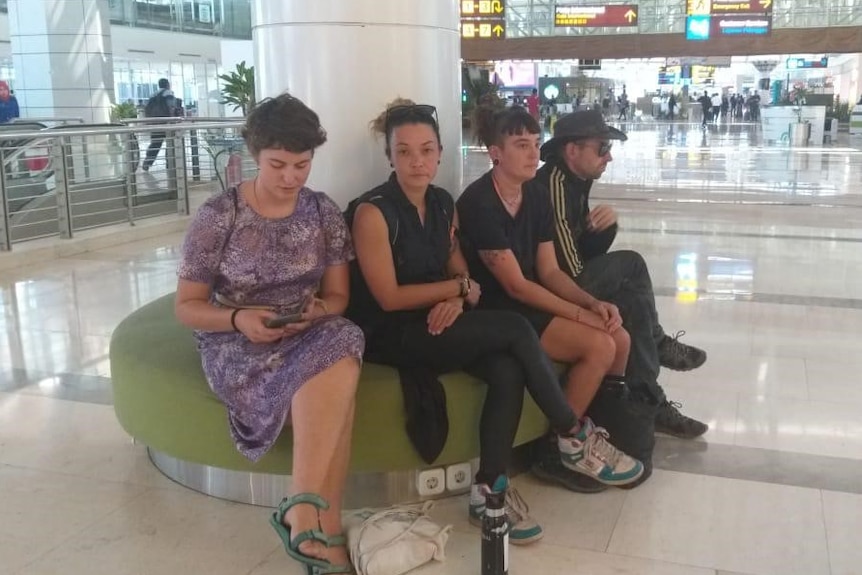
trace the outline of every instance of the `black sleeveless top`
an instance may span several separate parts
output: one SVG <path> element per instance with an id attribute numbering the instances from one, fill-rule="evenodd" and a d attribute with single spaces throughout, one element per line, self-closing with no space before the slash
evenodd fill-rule
<path id="1" fill-rule="evenodd" d="M 420 219 L 418 211 L 403 192 L 393 173 L 385 183 L 364 194 L 354 201 L 348 211 L 352 213 L 361 203 L 372 203 L 381 210 L 388 227 L 396 279 L 399 285 L 430 283 L 448 279 L 447 266 L 452 244 L 453 235 L 454 201 L 446 190 L 432 185 L 426 190 L 425 201 L 426 206 L 424 226 Z M 371 347 L 375 347 L 373 341 L 387 331 L 386 340 L 393 336 L 401 337 L 399 327 L 406 322 L 418 319 L 424 321 L 430 308 L 387 312 L 382 309 L 371 294 L 359 269 L 358 261 L 351 263 L 351 296 L 347 316 L 362 328 Z"/>

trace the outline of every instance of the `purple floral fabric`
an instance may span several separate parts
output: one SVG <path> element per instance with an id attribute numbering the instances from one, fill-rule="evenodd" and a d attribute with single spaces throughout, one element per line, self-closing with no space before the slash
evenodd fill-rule
<path id="1" fill-rule="evenodd" d="M 178 274 L 181 279 L 212 285 L 213 291 L 240 305 L 268 305 L 282 312 L 296 308 L 317 291 L 326 266 L 344 264 L 354 258 L 349 232 L 337 205 L 323 193 L 304 188 L 300 192 L 294 213 L 284 219 L 266 219 L 249 207 L 235 189 L 210 199 L 197 212 L 185 238 Z M 361 330 L 347 319 L 333 315 L 316 319 L 303 333 L 268 344 L 255 344 L 238 332 L 195 332 L 203 368 L 211 389 L 227 407 L 231 433 L 239 451 L 252 460 L 257 460 L 268 451 L 282 430 L 294 395 L 304 383 L 345 357 L 362 358 L 365 343 Z"/>

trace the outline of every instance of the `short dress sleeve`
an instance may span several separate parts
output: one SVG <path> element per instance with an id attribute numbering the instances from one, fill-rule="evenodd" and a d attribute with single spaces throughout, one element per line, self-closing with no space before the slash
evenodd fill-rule
<path id="1" fill-rule="evenodd" d="M 355 259 L 355 254 L 350 233 L 342 213 L 337 204 L 323 192 L 316 192 L 324 233 L 325 247 L 325 258 L 324 262 L 327 267 L 344 264 Z"/>
<path id="2" fill-rule="evenodd" d="M 185 237 L 177 272 L 180 279 L 211 285 L 216 278 L 224 249 L 236 216 L 236 206 L 232 195 L 236 190 L 232 190 L 210 199 L 201 206 L 193 218 Z"/>

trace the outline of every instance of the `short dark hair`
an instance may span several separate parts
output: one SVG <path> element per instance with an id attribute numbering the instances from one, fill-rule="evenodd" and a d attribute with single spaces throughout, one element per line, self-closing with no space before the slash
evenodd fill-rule
<path id="1" fill-rule="evenodd" d="M 170 88 L 170 84 L 169 80 L 165 78 L 162 78 L 158 80 L 158 85 L 159 89 L 168 89 Z"/>
<path id="2" fill-rule="evenodd" d="M 541 134 L 541 129 L 536 119 L 521 106 L 513 106 L 501 109 L 482 104 L 475 109 L 473 121 L 473 131 L 477 141 L 488 149 L 493 145 L 501 146 L 505 137 L 526 132 L 530 134 Z"/>
<path id="3" fill-rule="evenodd" d="M 325 143 L 327 138 L 326 132 L 321 126 L 318 115 L 301 101 L 286 92 L 276 97 L 265 99 L 256 104 L 247 117 L 245 125 L 242 130 L 242 135 L 251 154 L 255 157 L 264 149 L 280 149 L 295 153 L 300 153 L 315 149 Z"/>

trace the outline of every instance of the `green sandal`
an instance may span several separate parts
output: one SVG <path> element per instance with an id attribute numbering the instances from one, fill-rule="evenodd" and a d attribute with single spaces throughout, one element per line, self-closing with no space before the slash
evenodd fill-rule
<path id="1" fill-rule="evenodd" d="M 328 509 L 329 505 L 327 501 L 318 495 L 310 493 L 302 493 L 294 496 L 284 498 L 270 518 L 270 523 L 278 534 L 282 541 L 288 555 L 305 566 L 307 575 L 325 575 L 346 574 L 354 572 L 351 565 L 333 565 L 327 560 L 309 556 L 301 552 L 299 548 L 305 541 L 317 541 L 322 543 L 327 547 L 342 545 L 346 545 L 346 538 L 341 534 L 329 537 L 323 531 L 318 518 L 318 529 L 306 530 L 292 537 L 290 526 L 284 524 L 284 518 L 288 510 L 298 504 L 312 504 L 319 511 Z"/>

